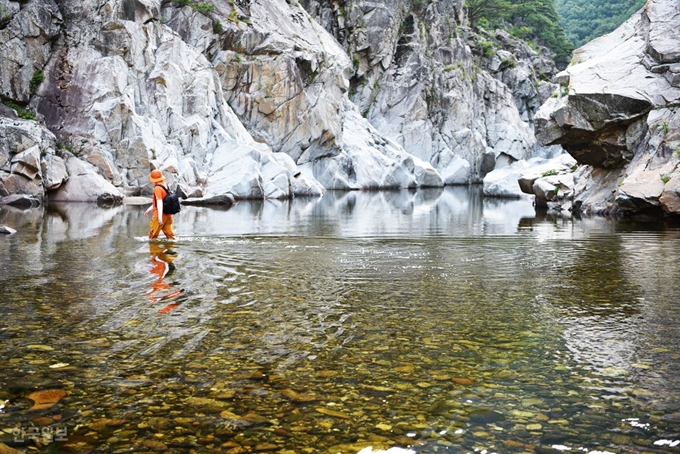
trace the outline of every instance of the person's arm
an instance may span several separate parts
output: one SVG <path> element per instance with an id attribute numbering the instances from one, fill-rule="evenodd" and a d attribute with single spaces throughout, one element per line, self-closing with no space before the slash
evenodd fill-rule
<path id="1" fill-rule="evenodd" d="M 157 196 L 156 207 L 157 205 L 158 215 L 158 220 L 160 225 L 163 225 L 163 202 L 162 198 L 158 197 Z"/>

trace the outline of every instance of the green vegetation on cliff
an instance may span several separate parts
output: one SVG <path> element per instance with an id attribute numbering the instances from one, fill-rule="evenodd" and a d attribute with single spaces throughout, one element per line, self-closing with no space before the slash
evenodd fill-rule
<path id="1" fill-rule="evenodd" d="M 560 24 L 571 41 L 578 47 L 598 37 L 611 32 L 628 19 L 645 4 L 645 0 L 556 0 L 556 4 L 560 17 Z"/>
<path id="2" fill-rule="evenodd" d="M 484 28 L 495 27 L 506 28 L 516 37 L 542 45 L 550 49 L 556 64 L 560 67 L 564 67 L 570 62 L 573 45 L 569 40 L 565 32 L 559 25 L 559 18 L 554 0 L 466 0 L 465 5 L 470 23 L 472 27 L 480 26 Z"/>

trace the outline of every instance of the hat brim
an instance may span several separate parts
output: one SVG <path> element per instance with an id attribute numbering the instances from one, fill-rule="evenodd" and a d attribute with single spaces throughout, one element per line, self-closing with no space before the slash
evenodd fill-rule
<path id="1" fill-rule="evenodd" d="M 160 176 L 162 177 L 154 178 L 150 177 L 150 182 L 154 183 L 158 182 L 163 181 L 165 180 L 164 176 Z"/>

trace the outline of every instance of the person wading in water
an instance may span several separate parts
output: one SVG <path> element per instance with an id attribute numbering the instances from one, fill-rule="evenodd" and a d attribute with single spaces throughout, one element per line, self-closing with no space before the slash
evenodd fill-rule
<path id="1" fill-rule="evenodd" d="M 168 239 L 174 240 L 175 236 L 172 229 L 172 215 L 163 213 L 163 200 L 169 192 L 167 185 L 163 183 L 165 178 L 160 170 L 153 170 L 150 175 L 150 181 L 155 185 L 153 193 L 152 204 L 144 213 L 146 217 L 153 209 L 153 215 L 150 221 L 150 229 L 149 238 L 153 239 L 157 238 L 162 230 Z"/>

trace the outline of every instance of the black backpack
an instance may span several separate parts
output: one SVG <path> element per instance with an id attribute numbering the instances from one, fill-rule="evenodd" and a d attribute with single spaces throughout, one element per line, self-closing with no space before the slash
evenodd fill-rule
<path id="1" fill-rule="evenodd" d="M 156 186 L 160 186 L 166 191 L 166 195 L 163 199 L 163 214 L 167 214 L 172 215 L 179 213 L 180 209 L 181 209 L 180 205 L 179 194 L 171 192 L 167 186 L 157 184 Z"/>

